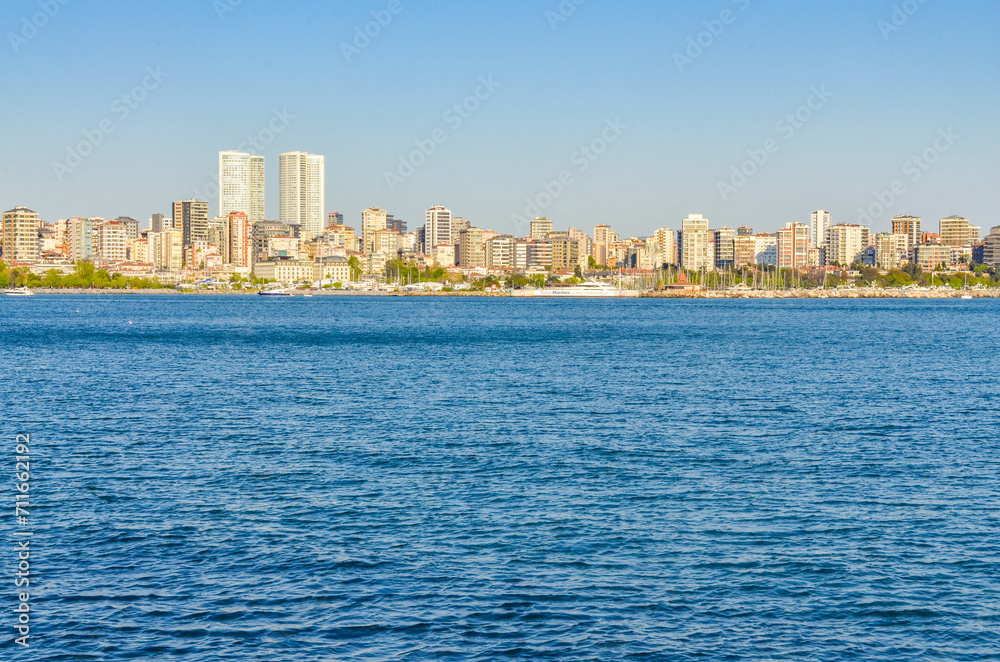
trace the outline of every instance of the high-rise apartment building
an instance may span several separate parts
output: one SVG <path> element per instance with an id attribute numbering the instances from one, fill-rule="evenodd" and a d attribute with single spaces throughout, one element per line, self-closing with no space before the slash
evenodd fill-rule
<path id="1" fill-rule="evenodd" d="M 810 234 L 811 229 L 809 225 L 798 223 L 788 223 L 785 228 L 777 232 L 777 267 L 796 269 L 809 266 L 809 248 L 811 243 Z"/>
<path id="2" fill-rule="evenodd" d="M 568 232 L 560 232 L 556 233 L 550 232 L 546 241 L 552 246 L 552 263 L 553 268 L 572 269 L 580 265 L 580 246 L 578 240 L 574 239 Z"/>
<path id="3" fill-rule="evenodd" d="M 892 234 L 897 235 L 903 235 L 907 237 L 907 250 L 910 250 L 921 243 L 922 231 L 921 229 L 922 221 L 921 217 L 903 216 L 896 216 L 891 220 Z"/>
<path id="4" fill-rule="evenodd" d="M 461 231 L 472 227 L 471 222 L 461 217 L 454 217 L 451 221 L 451 243 L 457 247 L 460 241 L 460 235 Z"/>
<path id="5" fill-rule="evenodd" d="M 908 236 L 901 234 L 881 233 L 876 235 L 875 245 L 876 253 L 876 265 L 879 269 L 888 270 L 899 268 L 903 262 L 907 261 L 908 249 Z"/>
<path id="6" fill-rule="evenodd" d="M 457 262 L 460 267 L 467 268 L 480 268 L 486 266 L 486 260 L 483 243 L 483 229 L 472 227 L 461 230 L 457 247 L 458 249 Z"/>
<path id="7" fill-rule="evenodd" d="M 970 246 L 979 243 L 981 234 L 981 227 L 971 225 L 967 218 L 956 216 L 945 218 L 940 220 L 940 233 L 944 245 L 948 246 L 959 247 Z"/>
<path id="8" fill-rule="evenodd" d="M 678 259 L 676 235 L 675 231 L 668 228 L 660 228 L 655 231 L 653 237 L 655 248 L 655 264 L 656 268 L 660 268 L 664 265 L 670 265 L 674 266 L 678 265 Z"/>
<path id="9" fill-rule="evenodd" d="M 325 217 L 325 158 L 320 155 L 315 155 L 302 152 L 291 152 L 279 155 L 279 219 L 281 223 L 301 226 L 301 239 L 308 240 L 322 233 Z"/>
<path id="10" fill-rule="evenodd" d="M 228 245 L 224 260 L 236 267 L 253 267 L 251 225 L 248 215 L 243 212 L 235 211 L 229 214 L 227 218 L 228 228 Z"/>
<path id="11" fill-rule="evenodd" d="M 485 250 L 485 256 L 486 267 L 490 269 L 495 269 L 512 268 L 514 265 L 514 258 L 516 250 L 517 238 L 511 235 L 502 235 L 490 239 L 486 241 Z"/>
<path id="12" fill-rule="evenodd" d="M 209 203 L 204 201 L 190 200 L 173 202 L 173 229 L 177 230 L 182 232 L 182 240 L 185 247 L 190 245 L 195 241 L 208 241 Z"/>
<path id="13" fill-rule="evenodd" d="M 327 223 L 326 227 L 340 226 L 344 226 L 344 215 L 339 212 L 332 212 L 327 215 Z"/>
<path id="14" fill-rule="evenodd" d="M 547 238 L 549 234 L 553 232 L 553 222 L 547 218 L 536 218 L 530 222 L 530 238 L 534 240 L 542 240 Z"/>
<path id="15" fill-rule="evenodd" d="M 749 237 L 754 235 L 753 227 L 742 225 L 737 228 L 736 235 L 739 237 Z"/>
<path id="16" fill-rule="evenodd" d="M 709 221 L 701 214 L 691 214 L 682 221 L 682 228 L 679 233 L 680 261 L 683 268 L 689 270 L 712 269 L 714 265 L 714 251 L 711 246 L 714 242 L 714 234 L 709 228 Z"/>
<path id="17" fill-rule="evenodd" d="M 849 266 L 859 261 L 863 262 L 864 252 L 869 247 L 870 239 L 870 228 L 854 224 L 838 224 L 828 228 L 825 243 L 827 264 L 838 264 L 844 266 Z"/>
<path id="18" fill-rule="evenodd" d="M 435 206 L 428 210 L 425 215 L 425 252 L 429 254 L 438 246 L 447 245 L 452 245 L 451 225 L 452 217 L 452 212 L 442 206 Z"/>
<path id="19" fill-rule="evenodd" d="M 40 258 L 39 221 L 37 213 L 25 207 L 15 207 L 14 209 L 4 212 L 2 216 L 2 232 L 1 234 L 3 260 L 9 264 L 12 260 L 27 261 L 34 261 Z"/>
<path id="20" fill-rule="evenodd" d="M 128 236 L 126 225 L 117 221 L 105 221 L 97 225 L 97 257 L 106 261 L 126 261 Z"/>
<path id="21" fill-rule="evenodd" d="M 164 231 L 166 229 L 173 229 L 172 219 L 166 219 L 162 213 L 156 213 L 151 216 L 150 223 L 150 231 L 157 233 Z"/>
<path id="22" fill-rule="evenodd" d="M 401 219 L 397 219 L 391 214 L 387 216 L 386 225 L 387 229 L 395 230 L 401 235 L 407 234 L 407 224 L 405 220 Z"/>
<path id="23" fill-rule="evenodd" d="M 811 214 L 810 231 L 810 240 L 815 247 L 824 248 L 826 244 L 827 230 L 832 226 L 832 216 L 829 211 L 819 210 Z"/>
<path id="24" fill-rule="evenodd" d="M 126 231 L 127 240 L 135 240 L 139 238 L 140 234 L 140 226 L 139 221 L 130 217 L 121 216 L 115 219 L 118 222 L 122 224 Z"/>
<path id="25" fill-rule="evenodd" d="M 368 255 L 375 252 L 374 243 L 376 232 L 387 229 L 388 214 L 385 210 L 377 208 L 370 208 L 362 212 L 362 253 Z"/>
<path id="26" fill-rule="evenodd" d="M 93 260 L 95 253 L 95 234 L 94 223 L 90 218 L 80 217 L 74 217 L 67 220 L 67 253 L 70 260 L 75 262 L 80 261 Z"/>
<path id="27" fill-rule="evenodd" d="M 595 259 L 596 263 L 601 266 L 608 266 L 611 250 L 610 246 L 619 240 L 618 235 L 612 231 L 611 227 L 603 224 L 595 226 L 594 233 L 594 237 L 591 254 Z"/>
<path id="28" fill-rule="evenodd" d="M 265 160 L 263 156 L 235 151 L 224 151 L 219 153 L 219 164 L 220 216 L 227 217 L 233 212 L 241 212 L 246 213 L 251 224 L 265 220 Z"/>
<path id="29" fill-rule="evenodd" d="M 716 268 L 725 269 L 733 266 L 735 257 L 734 253 L 735 249 L 735 231 L 728 227 L 722 226 L 714 232 L 714 258 Z"/>

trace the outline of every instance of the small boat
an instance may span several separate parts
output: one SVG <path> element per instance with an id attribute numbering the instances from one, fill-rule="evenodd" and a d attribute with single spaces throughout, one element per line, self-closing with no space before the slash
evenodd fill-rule
<path id="1" fill-rule="evenodd" d="M 961 297 L 961 299 L 966 300 L 971 300 L 975 298 L 970 294 L 966 294 Z"/>
<path id="2" fill-rule="evenodd" d="M 4 294 L 7 296 L 34 296 L 34 293 L 27 289 L 27 287 L 22 287 L 20 288 L 4 290 Z"/>
<path id="3" fill-rule="evenodd" d="M 274 296 L 289 297 L 293 295 L 287 290 L 277 289 L 272 290 L 263 290 L 258 292 L 258 296 Z"/>
<path id="4" fill-rule="evenodd" d="M 529 297 L 591 298 L 638 298 L 641 294 L 636 290 L 625 290 L 610 283 L 598 282 L 585 282 L 585 283 L 564 287 L 528 290 L 512 290 L 512 296 L 524 298 Z"/>

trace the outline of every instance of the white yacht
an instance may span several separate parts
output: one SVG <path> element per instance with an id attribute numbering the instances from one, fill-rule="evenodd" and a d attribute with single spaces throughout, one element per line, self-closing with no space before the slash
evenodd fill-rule
<path id="1" fill-rule="evenodd" d="M 5 290 L 3 293 L 7 296 L 34 296 L 34 293 L 26 287 L 20 287 L 22 288 L 11 289 Z"/>
<path id="2" fill-rule="evenodd" d="M 524 298 L 531 297 L 572 298 L 637 298 L 641 295 L 638 290 L 627 290 L 605 282 L 585 282 L 585 283 L 562 287 L 555 287 L 531 290 L 512 290 L 512 296 Z"/>

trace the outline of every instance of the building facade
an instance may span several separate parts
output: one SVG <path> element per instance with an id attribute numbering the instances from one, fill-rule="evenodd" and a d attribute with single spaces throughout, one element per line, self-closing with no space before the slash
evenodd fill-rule
<path id="1" fill-rule="evenodd" d="M 39 220 L 37 213 L 25 207 L 15 207 L 14 209 L 4 212 L 2 216 L 2 232 L 0 236 L 2 248 L 3 260 L 8 263 L 15 260 L 32 262 L 40 258 Z"/>
<path id="2" fill-rule="evenodd" d="M 219 183 L 220 197 L 219 216 L 228 217 L 233 212 L 241 212 L 247 215 L 251 224 L 265 220 L 265 160 L 263 156 L 235 151 L 224 151 L 219 153 Z"/>
<path id="3" fill-rule="evenodd" d="M 325 157 L 304 152 L 290 152 L 279 155 L 279 222 L 292 225 L 300 225 L 302 238 L 308 240 L 322 233 L 325 220 Z"/>

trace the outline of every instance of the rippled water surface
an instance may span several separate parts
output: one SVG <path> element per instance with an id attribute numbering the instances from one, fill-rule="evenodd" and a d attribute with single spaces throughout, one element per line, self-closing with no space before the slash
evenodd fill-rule
<path id="1" fill-rule="evenodd" d="M 13 541 L 13 434 L 34 435 L 32 645 L 28 652 L 13 645 L 14 543 L 4 544 L 0 658 L 14 660 L 1000 660 L 1000 429 L 998 367 L 1000 303 L 991 301 L 545 301 L 456 299 L 38 296 L 0 299 L 1 430 L 7 450 L 5 540 Z"/>

